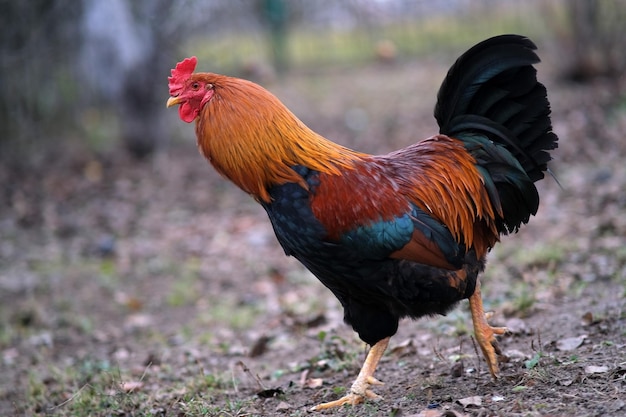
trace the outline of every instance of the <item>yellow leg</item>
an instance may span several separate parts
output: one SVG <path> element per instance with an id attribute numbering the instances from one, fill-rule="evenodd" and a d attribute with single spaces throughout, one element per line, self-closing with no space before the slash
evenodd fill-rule
<path id="1" fill-rule="evenodd" d="M 311 411 L 318 411 L 341 406 L 345 404 L 355 405 L 363 402 L 365 398 L 374 399 L 382 398 L 369 389 L 370 385 L 383 385 L 383 383 L 377 380 L 373 375 L 379 362 L 383 355 L 389 343 L 390 336 L 376 343 L 369 351 L 364 363 L 356 379 L 352 385 L 349 393 L 345 396 L 335 401 L 320 404 L 312 408 Z"/>
<path id="2" fill-rule="evenodd" d="M 477 281 L 474 294 L 469 298 L 470 306 L 474 329 L 476 339 L 481 349 L 486 360 L 491 374 L 494 379 L 499 378 L 499 368 L 497 358 L 497 354 L 501 354 L 495 335 L 502 335 L 508 330 L 504 327 L 491 327 L 487 321 L 490 316 L 486 315 L 484 311 L 479 281 Z"/>

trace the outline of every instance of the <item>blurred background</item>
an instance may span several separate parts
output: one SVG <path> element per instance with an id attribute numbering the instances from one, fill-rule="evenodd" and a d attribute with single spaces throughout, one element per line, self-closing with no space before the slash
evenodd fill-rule
<path id="1" fill-rule="evenodd" d="M 310 74 L 334 68 L 350 71 L 357 67 L 379 63 L 395 64 L 434 55 L 449 59 L 460 50 L 490 35 L 506 32 L 525 33 L 542 46 L 544 56 L 555 63 L 556 77 L 575 82 L 588 82 L 598 77 L 615 77 L 623 71 L 626 61 L 622 46 L 625 33 L 626 7 L 622 1 L 566 0 L 531 0 L 523 2 L 487 0 L 348 0 L 340 2 L 321 0 L 313 2 L 302 0 L 186 0 L 178 2 L 155 0 L 10 1 L 0 0 L 0 150 L 10 160 L 19 155 L 19 164 L 35 149 L 57 152 L 74 143 L 98 153 L 121 147 L 141 159 L 172 140 L 172 128 L 162 101 L 167 97 L 166 80 L 170 68 L 184 56 L 194 54 L 200 57 L 200 69 L 253 79 L 268 84 L 287 72 Z"/>
<path id="2" fill-rule="evenodd" d="M 538 184 L 543 206 L 527 227 L 495 248 L 485 276 L 485 300 L 503 318 L 523 318 L 529 327 L 539 326 L 546 345 L 566 336 L 601 337 L 595 348 L 560 358 L 574 375 L 534 379 L 520 362 L 512 365 L 521 383 L 540 384 L 524 392 L 544 397 L 510 402 L 527 408 L 490 411 L 483 414 L 534 415 L 534 404 L 557 402 L 562 415 L 585 415 L 580 408 L 609 403 L 617 391 L 606 380 L 587 378 L 578 366 L 606 351 L 607 363 L 622 363 L 612 374 L 624 381 L 624 332 L 626 289 L 626 89 L 626 2 L 619 0 L 176 0 L 0 0 L 0 376 L 0 415 L 254 415 L 219 409 L 255 392 L 255 381 L 232 370 L 243 359 L 268 384 L 287 387 L 305 371 L 320 361 L 347 376 L 358 367 L 362 347 L 342 321 L 342 312 L 333 296 L 295 261 L 284 256 L 263 210 L 253 200 L 217 175 L 197 152 L 193 125 L 181 122 L 175 109 L 166 109 L 169 70 L 185 57 L 198 55 L 198 69 L 251 79 L 273 92 L 312 129 L 341 144 L 369 153 L 389 152 L 438 132 L 432 113 L 438 88 L 453 60 L 478 41 L 504 32 L 528 35 L 539 47 L 538 77 L 547 87 L 559 144 L 552 167 L 563 188 L 549 177 Z M 460 308 L 446 318 L 402 326 L 398 341 L 411 340 L 411 348 L 425 353 L 409 367 L 388 369 L 405 380 L 442 368 L 432 346 L 457 349 L 468 342 L 467 312 Z M 507 337 L 505 344 L 520 360 L 538 356 L 533 333 Z M 305 410 L 311 390 L 289 391 L 289 401 Z M 592 329 L 576 327 L 588 308 L 586 322 L 602 323 Z M 583 404 L 571 401 L 583 392 L 595 397 Z M 576 381 L 554 388 L 552 380 Z M 430 398 L 430 392 L 415 391 L 416 398 Z M 218 406 L 213 414 L 197 410 Z M 450 386 L 473 388 L 475 382 Z M 455 393 L 438 398 L 462 398 Z"/>

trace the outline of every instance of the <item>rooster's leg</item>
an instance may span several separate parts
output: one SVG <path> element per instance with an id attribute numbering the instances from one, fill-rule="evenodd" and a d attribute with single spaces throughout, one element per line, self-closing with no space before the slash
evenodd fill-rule
<path id="1" fill-rule="evenodd" d="M 390 338 L 388 337 L 376 343 L 369 351 L 362 367 L 356 379 L 352 385 L 349 393 L 345 396 L 335 401 L 320 404 L 310 409 L 313 411 L 318 411 L 341 406 L 345 404 L 355 405 L 363 402 L 365 398 L 374 399 L 382 398 L 369 389 L 370 385 L 382 385 L 383 383 L 377 380 L 373 375 L 376 369 L 377 365 L 384 353 L 388 345 Z"/>
<path id="2" fill-rule="evenodd" d="M 497 355 L 501 353 L 495 335 L 502 335 L 508 330 L 504 327 L 491 327 L 487 321 L 490 316 L 486 315 L 484 311 L 480 288 L 480 282 L 477 281 L 474 294 L 469 298 L 470 306 L 474 329 L 476 339 L 481 349 L 486 360 L 491 374 L 494 379 L 498 378 L 499 374 L 499 368 L 497 359 Z"/>

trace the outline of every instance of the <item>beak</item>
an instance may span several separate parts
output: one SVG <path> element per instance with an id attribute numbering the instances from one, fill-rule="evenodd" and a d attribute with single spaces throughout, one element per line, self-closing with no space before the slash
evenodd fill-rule
<path id="1" fill-rule="evenodd" d="M 167 101 L 166 105 L 168 108 L 176 105 L 181 103 L 181 99 L 178 97 L 170 97 Z"/>

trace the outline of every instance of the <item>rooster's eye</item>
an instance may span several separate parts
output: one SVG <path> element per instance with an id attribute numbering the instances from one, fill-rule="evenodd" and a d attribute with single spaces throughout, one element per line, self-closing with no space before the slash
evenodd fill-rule
<path id="1" fill-rule="evenodd" d="M 194 82 L 191 86 L 192 89 L 194 90 L 198 90 L 200 86 L 198 82 Z"/>

